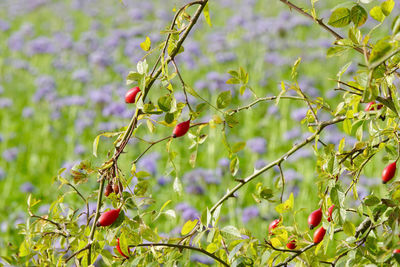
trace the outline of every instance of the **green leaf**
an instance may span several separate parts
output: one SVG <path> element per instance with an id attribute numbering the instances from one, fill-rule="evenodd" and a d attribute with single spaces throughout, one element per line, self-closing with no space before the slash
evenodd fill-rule
<path id="1" fill-rule="evenodd" d="M 352 126 L 351 121 L 350 119 L 345 119 L 343 122 L 343 128 L 344 132 L 350 135 L 351 133 Z"/>
<path id="2" fill-rule="evenodd" d="M 235 154 L 235 157 L 231 160 L 230 165 L 230 171 L 233 176 L 235 176 L 237 173 L 239 169 L 239 159 Z"/>
<path id="3" fill-rule="evenodd" d="M 398 15 L 394 20 L 391 27 L 393 35 L 395 35 L 400 32 L 400 15 Z"/>
<path id="4" fill-rule="evenodd" d="M 275 210 L 280 214 L 287 212 L 293 209 L 294 201 L 294 197 L 292 192 L 291 194 L 287 200 L 283 203 L 280 204 L 275 207 Z"/>
<path id="5" fill-rule="evenodd" d="M 97 150 L 99 141 L 101 136 L 107 137 L 108 138 L 113 137 L 122 133 L 123 132 L 104 132 L 106 133 L 102 133 L 96 136 L 95 140 L 94 138 L 93 147 L 93 154 L 96 158 L 97 156 Z"/>
<path id="6" fill-rule="evenodd" d="M 140 47 L 145 51 L 149 51 L 151 46 L 151 41 L 149 37 L 147 35 L 145 41 L 140 44 Z"/>
<path id="7" fill-rule="evenodd" d="M 30 254 L 30 247 L 28 243 L 27 245 L 27 240 L 24 240 L 21 244 L 19 248 L 19 256 L 22 257 L 26 256 Z"/>
<path id="8" fill-rule="evenodd" d="M 239 122 L 237 118 L 237 113 L 235 113 L 231 115 L 227 114 L 226 113 L 224 117 L 226 122 L 230 128 L 232 128 L 236 126 Z"/>
<path id="9" fill-rule="evenodd" d="M 363 7 L 359 5 L 355 5 L 351 10 L 350 17 L 355 26 L 358 27 L 362 26 L 366 21 L 368 17 L 368 13 L 367 12 Z"/>
<path id="10" fill-rule="evenodd" d="M 142 60 L 144 61 L 139 61 L 137 64 L 137 69 L 139 74 L 147 74 L 148 70 L 148 65 L 146 59 Z M 140 88 L 144 88 L 143 86 Z"/>
<path id="11" fill-rule="evenodd" d="M 354 224 L 349 221 L 345 221 L 343 225 L 343 230 L 345 234 L 349 236 L 353 236 L 355 235 L 355 231 L 356 229 L 354 225 Z"/>
<path id="12" fill-rule="evenodd" d="M 334 27 L 342 27 L 347 26 L 350 22 L 350 10 L 347 8 L 336 8 L 338 9 L 334 10 L 328 22 L 328 24 Z"/>
<path id="13" fill-rule="evenodd" d="M 246 142 L 239 142 L 235 143 L 232 147 L 232 152 L 235 153 L 236 153 L 240 151 L 246 146 Z"/>
<path id="14" fill-rule="evenodd" d="M 386 38 L 379 40 L 373 47 L 369 60 L 370 63 L 378 62 L 382 60 L 391 50 L 392 49 L 392 45 L 389 43 L 387 38 Z"/>
<path id="15" fill-rule="evenodd" d="M 368 206 L 374 206 L 380 203 L 380 199 L 374 195 L 368 195 L 364 200 L 364 204 Z"/>
<path id="16" fill-rule="evenodd" d="M 203 10 L 203 14 L 208 25 L 211 27 L 212 25 L 209 12 L 209 7 L 207 2 L 206 5 L 205 5 Z"/>
<path id="17" fill-rule="evenodd" d="M 395 1 L 393 0 L 387 0 L 382 3 L 381 2 L 381 7 L 382 11 L 385 16 L 389 16 L 393 9 L 395 5 Z"/>
<path id="18" fill-rule="evenodd" d="M 380 6 L 376 6 L 374 7 L 370 10 L 370 14 L 372 18 L 380 22 L 382 22 L 385 18 L 385 16 Z"/>
<path id="19" fill-rule="evenodd" d="M 207 252 L 212 253 L 216 252 L 219 248 L 219 247 L 218 245 L 214 243 L 210 243 L 207 247 L 206 250 Z"/>
<path id="20" fill-rule="evenodd" d="M 350 49 L 349 47 L 339 46 L 336 46 L 328 48 L 327 53 L 327 57 L 340 56 L 344 54 L 344 53 Z"/>
<path id="21" fill-rule="evenodd" d="M 197 225 L 198 221 L 196 218 L 195 220 L 191 221 L 192 220 L 187 221 L 183 226 L 181 232 L 182 235 L 186 235 L 190 233 L 195 227 Z"/>
<path id="22" fill-rule="evenodd" d="M 222 109 L 226 107 L 231 103 L 232 99 L 231 91 L 224 91 L 219 94 L 217 100 L 217 107 L 220 109 Z"/>
<path id="23" fill-rule="evenodd" d="M 158 99 L 158 104 L 159 108 L 165 112 L 169 112 L 171 110 L 172 104 L 172 100 L 171 96 L 167 95 L 163 96 Z"/>
<path id="24" fill-rule="evenodd" d="M 225 227 L 221 229 L 221 233 L 224 237 L 223 233 L 239 238 L 241 238 L 241 236 L 240 232 L 236 227 L 232 226 L 225 226 Z"/>

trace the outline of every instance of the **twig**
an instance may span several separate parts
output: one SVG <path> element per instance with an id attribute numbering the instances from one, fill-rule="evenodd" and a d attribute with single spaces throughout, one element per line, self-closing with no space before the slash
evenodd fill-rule
<path id="1" fill-rule="evenodd" d="M 276 267 L 283 266 L 287 266 L 287 264 L 301 254 L 310 249 L 316 245 L 317 245 L 316 243 L 312 243 L 308 245 L 302 249 L 298 251 L 289 257 L 283 262 L 275 266 Z"/>
<path id="2" fill-rule="evenodd" d="M 191 246 L 182 245 L 165 243 L 150 243 L 146 244 L 141 244 L 133 245 L 129 245 L 128 248 L 135 247 L 146 247 L 150 246 L 151 247 L 155 247 L 160 246 L 177 248 L 182 249 L 187 249 L 197 251 L 206 255 L 212 258 L 225 266 L 229 266 L 227 263 L 213 254 L 210 253 L 203 249 Z"/>
<path id="3" fill-rule="evenodd" d="M 280 173 L 280 177 L 282 181 L 282 189 L 280 199 L 281 204 L 283 201 L 283 196 L 285 185 L 285 180 L 281 165 L 281 164 L 276 165 L 278 166 Z"/>
<path id="4" fill-rule="evenodd" d="M 181 82 L 185 98 L 186 104 L 187 104 L 189 109 L 192 112 L 193 111 L 190 105 L 187 94 L 186 89 L 186 85 L 184 81 L 176 64 L 175 60 L 173 60 L 171 61 L 174 67 L 179 79 Z"/>
<path id="5" fill-rule="evenodd" d="M 286 0 L 280 0 L 280 1 L 288 6 L 292 9 L 296 10 L 299 13 L 313 20 L 314 21 L 323 28 L 336 38 L 337 40 L 344 39 L 341 35 L 336 32 L 331 28 L 329 27 L 324 23 L 323 23 L 322 19 L 315 18 L 310 14 L 306 12 L 301 8 L 290 2 Z M 361 48 L 357 47 L 353 47 L 356 51 L 362 54 L 363 54 L 363 50 Z"/>
<path id="6" fill-rule="evenodd" d="M 86 215 L 87 219 L 87 226 L 89 223 L 89 205 L 87 201 L 75 186 L 70 183 L 68 183 L 66 184 L 74 189 L 74 190 L 81 198 L 85 203 L 86 204 L 87 216 Z"/>

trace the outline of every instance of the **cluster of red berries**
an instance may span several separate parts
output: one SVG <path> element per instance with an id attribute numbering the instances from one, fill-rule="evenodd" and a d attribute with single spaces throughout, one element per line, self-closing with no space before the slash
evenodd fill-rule
<path id="1" fill-rule="evenodd" d="M 322 219 L 322 212 L 321 208 L 319 208 L 311 213 L 308 218 L 308 224 L 310 229 L 314 229 L 315 227 L 319 225 Z M 316 244 L 320 243 L 323 239 L 325 235 L 326 231 L 323 227 L 321 227 L 314 232 L 313 241 Z M 277 219 L 273 221 L 272 221 L 269 226 L 269 234 L 272 234 L 274 228 L 275 228 L 280 224 L 281 220 L 282 219 Z M 288 249 L 292 250 L 296 248 L 296 241 L 295 239 L 291 239 L 286 245 Z M 332 213 L 335 206 L 336 205 L 332 205 L 328 210 L 327 215 L 329 223 L 332 219 Z"/>

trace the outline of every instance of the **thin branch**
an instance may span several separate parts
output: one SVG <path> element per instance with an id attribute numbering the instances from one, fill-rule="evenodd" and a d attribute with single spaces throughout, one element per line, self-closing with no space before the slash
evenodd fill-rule
<path id="1" fill-rule="evenodd" d="M 175 60 L 173 60 L 171 61 L 174 67 L 180 81 L 181 81 L 182 85 L 185 98 L 186 104 L 187 104 L 189 109 L 192 112 L 193 111 L 190 105 L 187 94 L 186 89 L 186 85 L 184 81 L 176 64 Z"/>
<path id="2" fill-rule="evenodd" d="M 86 205 L 87 214 L 86 216 L 87 222 L 87 226 L 89 223 L 89 205 L 87 201 L 75 186 L 70 183 L 68 183 L 66 184 L 74 189 L 74 190 L 81 198 L 85 203 Z"/>
<path id="3" fill-rule="evenodd" d="M 283 266 L 287 266 L 288 263 L 293 260 L 298 256 L 306 251 L 310 249 L 316 245 L 317 245 L 316 243 L 312 243 L 302 249 L 298 251 L 289 257 L 283 262 L 275 266 L 276 267 Z"/>
<path id="4" fill-rule="evenodd" d="M 285 185 L 285 180 L 283 172 L 281 165 L 281 164 L 276 165 L 278 166 L 280 174 L 280 177 L 282 181 L 282 189 L 280 198 L 280 202 L 283 203 L 283 196 Z"/>
<path id="5" fill-rule="evenodd" d="M 65 260 L 65 264 L 66 263 L 80 253 L 88 249 L 89 249 L 90 245 L 89 247 L 89 244 L 87 245 L 81 249 L 77 251 L 70 256 Z"/>
<path id="6" fill-rule="evenodd" d="M 290 2 L 286 0 L 279 0 L 283 3 L 296 11 L 301 14 L 311 19 L 336 38 L 337 40 L 344 39 L 341 35 L 336 32 L 331 28 L 329 27 L 324 23 L 323 23 L 322 19 L 315 18 L 310 14 L 306 12 L 301 8 Z M 351 47 L 354 49 L 358 52 L 362 54 L 363 54 L 363 50 L 361 48 L 357 47 Z"/>
<path id="7" fill-rule="evenodd" d="M 182 245 L 165 243 L 150 243 L 146 244 L 141 244 L 133 245 L 129 245 L 128 248 L 135 247 L 146 247 L 150 246 L 151 247 L 155 247 L 160 246 L 177 248 L 182 249 L 187 249 L 197 251 L 206 255 L 212 258 L 225 266 L 229 266 L 227 263 L 213 254 L 210 253 L 203 249 L 191 246 Z"/>

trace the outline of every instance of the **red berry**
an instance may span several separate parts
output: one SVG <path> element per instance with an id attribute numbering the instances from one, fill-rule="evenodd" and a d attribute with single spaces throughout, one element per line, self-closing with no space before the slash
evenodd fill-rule
<path id="1" fill-rule="evenodd" d="M 322 227 L 321 227 L 315 231 L 314 234 L 313 238 L 313 242 L 316 244 L 320 243 L 323 239 L 326 232 L 326 230 Z"/>
<path id="2" fill-rule="evenodd" d="M 114 209 L 106 212 L 101 215 L 97 223 L 97 226 L 108 226 L 114 223 L 118 217 L 119 215 L 120 209 Z"/>
<path id="3" fill-rule="evenodd" d="M 382 173 L 382 181 L 384 184 L 391 180 L 394 176 L 396 171 L 396 162 L 390 164 L 385 167 Z"/>
<path id="4" fill-rule="evenodd" d="M 393 252 L 393 254 L 397 254 L 400 253 L 400 249 L 394 249 Z"/>
<path id="5" fill-rule="evenodd" d="M 173 138 L 179 137 L 185 135 L 188 131 L 190 127 L 190 119 L 187 121 L 183 122 L 176 125 L 173 131 Z"/>
<path id="6" fill-rule="evenodd" d="M 376 104 L 375 101 L 371 101 L 373 102 L 369 102 L 365 108 L 365 111 L 374 111 L 375 109 L 375 104 Z M 381 104 L 377 104 L 379 105 L 376 105 L 376 109 L 379 110 L 384 106 Z"/>
<path id="7" fill-rule="evenodd" d="M 296 248 L 296 240 L 292 240 L 286 244 L 286 247 L 291 250 L 292 250 Z"/>
<path id="8" fill-rule="evenodd" d="M 333 206 L 330 206 L 328 210 L 328 215 L 327 213 L 328 217 L 327 219 L 329 223 L 332 219 L 332 213 L 335 206 L 336 205 L 331 205 Z"/>
<path id="9" fill-rule="evenodd" d="M 312 229 L 319 225 L 320 221 L 321 223 L 322 216 L 322 212 L 321 208 L 314 211 L 309 215 L 308 220 L 309 228 Z"/>
<path id="10" fill-rule="evenodd" d="M 117 242 L 116 248 L 117 250 L 120 254 L 122 256 L 126 258 L 130 258 L 124 254 L 120 248 L 120 244 L 119 239 L 118 237 Z"/>
<path id="11" fill-rule="evenodd" d="M 107 198 L 113 191 L 112 185 L 109 183 L 106 188 L 104 193 Z"/>
<path id="12" fill-rule="evenodd" d="M 272 230 L 278 226 L 280 222 L 280 219 L 276 219 L 270 223 L 268 228 L 269 230 L 269 234 L 272 234 Z"/>
<path id="13" fill-rule="evenodd" d="M 116 195 L 119 193 L 119 186 L 116 182 L 113 186 L 113 190 Z"/>
<path id="14" fill-rule="evenodd" d="M 128 103 L 135 103 L 136 98 L 137 94 L 141 91 L 139 87 L 134 87 L 130 89 L 125 95 L 125 102 Z"/>

